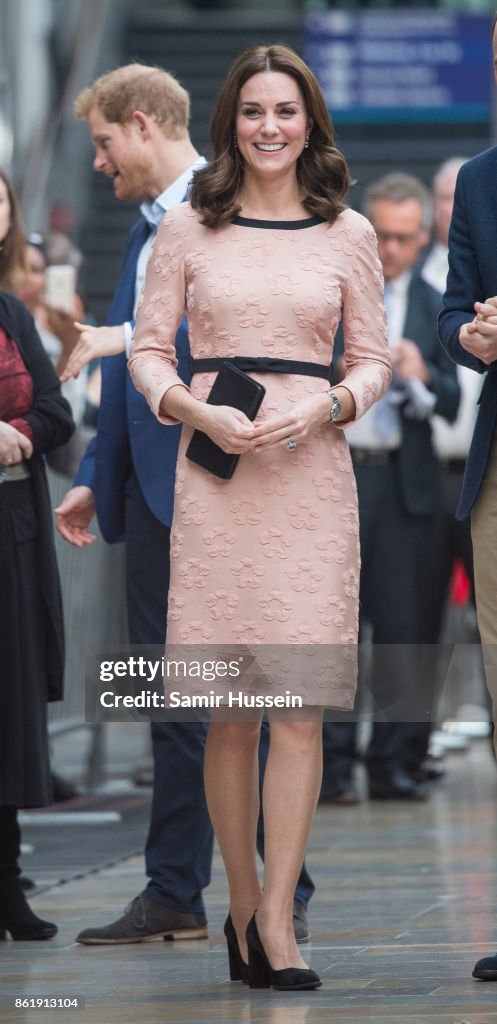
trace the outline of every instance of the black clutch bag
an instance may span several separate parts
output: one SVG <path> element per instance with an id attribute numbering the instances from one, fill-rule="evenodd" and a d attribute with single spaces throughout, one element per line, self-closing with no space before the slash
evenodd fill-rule
<path id="1" fill-rule="evenodd" d="M 231 406 L 241 411 L 253 422 L 265 395 L 265 387 L 228 362 L 223 362 L 207 399 L 207 404 Z M 195 429 L 186 452 L 186 457 L 211 473 L 223 479 L 231 479 L 240 456 L 236 454 L 226 453 L 203 432 Z"/>

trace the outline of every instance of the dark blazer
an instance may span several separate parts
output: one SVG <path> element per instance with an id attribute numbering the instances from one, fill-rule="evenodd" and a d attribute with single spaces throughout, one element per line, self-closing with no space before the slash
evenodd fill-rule
<path id="1" fill-rule="evenodd" d="M 456 367 L 443 351 L 438 341 L 437 322 L 441 299 L 440 294 L 421 278 L 419 271 L 414 271 L 409 287 L 406 316 L 403 333 L 405 337 L 415 341 L 430 372 L 430 388 L 437 400 L 433 411 L 451 422 L 456 418 L 460 397 Z M 402 441 L 395 464 L 399 479 L 400 491 L 405 509 L 412 516 L 432 516 L 435 510 L 437 493 L 438 465 L 432 445 L 430 419 L 419 421 L 405 415 L 400 406 Z"/>
<path id="2" fill-rule="evenodd" d="M 63 690 L 64 644 L 62 605 L 54 542 L 53 517 L 45 470 L 44 456 L 68 441 L 74 430 L 70 406 L 61 394 L 60 384 L 52 364 L 43 347 L 31 315 L 21 301 L 0 291 L 0 326 L 17 345 L 33 381 L 33 402 L 31 410 L 25 417 L 33 432 L 33 455 L 30 463 L 36 516 L 39 533 L 39 553 L 43 594 L 47 615 L 46 624 L 48 659 L 48 700 L 61 700 Z"/>
<path id="3" fill-rule="evenodd" d="M 449 267 L 447 286 L 439 319 L 439 336 L 443 346 L 455 362 L 470 368 L 481 374 L 486 374 L 479 402 L 479 410 L 468 458 L 456 518 L 463 519 L 469 515 L 479 492 L 486 471 L 497 420 L 497 362 L 487 365 L 463 349 L 459 341 L 460 327 L 474 318 L 474 301 L 482 301 L 497 294 L 497 146 L 484 152 L 466 163 L 460 170 L 457 181 L 449 239 Z"/>
<path id="4" fill-rule="evenodd" d="M 438 341 L 437 322 L 441 299 L 440 294 L 421 278 L 416 270 L 409 286 L 404 336 L 416 342 L 430 373 L 430 389 L 437 399 L 433 412 L 452 422 L 456 419 L 460 397 L 456 367 L 441 349 Z M 433 515 L 435 508 L 439 473 L 437 460 L 433 449 L 430 419 L 419 421 L 404 415 L 401 407 L 402 442 L 396 463 L 406 510 L 412 515 L 421 516 Z"/>
<path id="5" fill-rule="evenodd" d="M 74 484 L 86 484 L 94 491 L 98 520 L 104 539 L 111 543 L 123 540 L 125 533 L 125 483 L 133 465 L 146 503 L 157 519 L 168 527 L 172 523 L 175 470 L 181 427 L 161 425 L 151 412 L 145 399 L 135 388 L 128 373 L 126 355 L 122 353 L 102 359 L 102 391 L 97 434 L 90 444 L 80 465 Z M 115 325 L 132 320 L 138 256 L 150 230 L 142 217 L 130 230 L 123 258 L 121 273 L 108 316 L 108 325 Z M 186 318 L 184 318 L 176 337 L 179 374 L 187 384 L 190 380 L 190 357 Z"/>

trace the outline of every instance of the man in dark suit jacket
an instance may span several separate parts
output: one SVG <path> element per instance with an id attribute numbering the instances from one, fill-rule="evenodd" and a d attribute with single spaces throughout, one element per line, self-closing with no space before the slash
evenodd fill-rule
<path id="1" fill-rule="evenodd" d="M 360 593 L 362 617 L 372 626 L 374 649 L 370 670 L 362 675 L 373 695 L 374 707 L 384 713 L 385 721 L 376 721 L 366 757 L 372 799 L 421 799 L 426 791 L 409 775 L 406 755 L 410 743 L 418 744 L 419 722 L 431 708 L 428 679 L 423 694 L 423 675 L 427 675 L 427 666 L 422 667 L 423 621 L 421 613 L 426 587 L 431 535 L 437 500 L 438 468 L 431 441 L 430 416 L 435 412 L 451 421 L 456 415 L 459 398 L 456 369 L 437 344 L 437 319 L 441 298 L 421 277 L 415 266 L 421 250 L 428 240 L 431 214 L 431 198 L 422 183 L 408 174 L 389 174 L 368 188 L 365 208 L 377 233 L 379 253 L 385 277 L 385 297 L 394 375 L 390 389 L 377 406 L 347 430 L 358 488 L 362 567 Z M 355 753 L 355 725 L 333 726 L 327 738 L 331 769 L 330 794 L 345 802 L 352 800 L 351 770 Z"/>
<path id="2" fill-rule="evenodd" d="M 493 147 L 466 163 L 461 169 L 457 180 L 449 239 L 449 270 L 439 325 L 440 340 L 454 361 L 484 376 L 477 419 L 467 460 L 457 515 L 461 520 L 471 516 L 477 613 L 487 682 L 494 709 L 494 723 L 497 705 L 497 609 L 496 590 L 497 568 L 497 446 L 495 438 L 497 416 L 497 147 Z M 484 980 L 497 980 L 497 955 L 478 960 L 472 976 Z M 495 74 L 497 79 L 497 14 L 491 26 Z"/>
<path id="3" fill-rule="evenodd" d="M 129 637 L 132 644 L 164 644 L 169 580 L 169 545 L 179 428 L 161 426 L 152 414 L 145 400 L 135 389 L 128 373 L 126 352 L 152 240 L 166 210 L 184 200 L 194 169 L 204 162 L 193 147 L 188 132 L 189 98 L 184 89 L 166 71 L 133 63 L 101 77 L 76 102 L 76 115 L 86 121 L 96 149 L 94 168 L 112 178 L 117 199 L 145 199 L 141 207 L 142 217 L 129 233 L 121 273 L 105 328 L 80 327 L 82 337 L 66 368 L 65 379 L 94 357 L 105 355 L 102 364 L 102 392 L 97 435 L 84 456 L 74 484 L 56 511 L 60 533 L 70 542 L 82 548 L 94 540 L 88 528 L 96 511 L 104 539 L 111 543 L 125 540 Z M 150 826 L 145 852 L 148 888 L 133 900 L 121 917 L 107 926 L 86 928 L 76 939 L 86 944 L 138 942 L 156 935 L 183 940 L 208 936 L 202 892 L 210 880 L 213 835 L 204 797 L 203 762 L 206 727 L 205 722 L 153 722 L 154 785 Z M 309 938 L 305 907 L 314 887 L 303 866 L 296 893 L 294 924 L 298 940 Z M 175 338 L 180 374 L 187 383 L 189 379 L 189 350 L 186 320 Z M 261 776 L 267 753 L 267 731 L 260 746 Z M 259 828 L 259 850 L 263 850 L 263 830 Z"/>

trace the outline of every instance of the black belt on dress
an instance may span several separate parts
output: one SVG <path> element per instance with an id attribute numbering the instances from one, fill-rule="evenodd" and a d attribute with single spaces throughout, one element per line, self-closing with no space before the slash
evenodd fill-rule
<path id="1" fill-rule="evenodd" d="M 398 449 L 371 449 L 360 447 L 351 447 L 350 450 L 353 463 L 370 467 L 385 466 L 395 458 L 398 453 Z"/>
<path id="2" fill-rule="evenodd" d="M 308 362 L 267 357 L 236 356 L 231 357 L 191 359 L 190 366 L 192 375 L 196 373 L 212 372 L 220 369 L 225 362 L 230 363 L 243 372 L 263 372 L 296 374 L 323 378 L 330 381 L 333 366 Z"/>

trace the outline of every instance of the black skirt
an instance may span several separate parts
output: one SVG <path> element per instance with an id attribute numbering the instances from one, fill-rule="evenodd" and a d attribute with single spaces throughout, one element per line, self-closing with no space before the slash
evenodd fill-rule
<path id="1" fill-rule="evenodd" d="M 47 728 L 48 636 L 46 611 L 42 593 L 40 562 L 40 541 L 31 484 L 29 480 L 0 484 L 0 806 L 9 805 L 20 808 L 44 806 L 52 802 Z"/>

